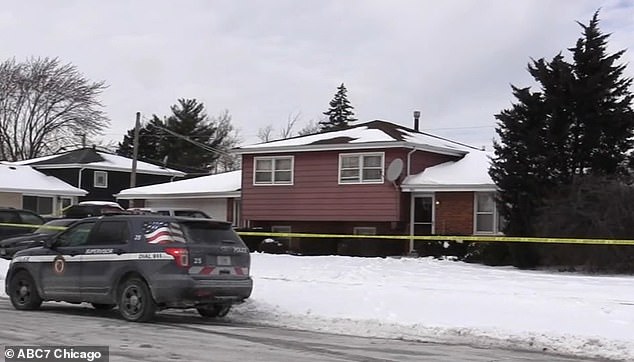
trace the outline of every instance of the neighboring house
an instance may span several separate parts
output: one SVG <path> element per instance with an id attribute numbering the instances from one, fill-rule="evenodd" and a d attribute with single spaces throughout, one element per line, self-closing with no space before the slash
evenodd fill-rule
<path id="1" fill-rule="evenodd" d="M 240 205 L 241 171 L 233 171 L 220 174 L 211 175 L 148 186 L 125 189 L 115 195 L 118 200 L 135 200 L 135 206 L 155 209 L 166 208 L 182 208 L 202 210 L 215 219 L 230 221 L 239 226 Z"/>
<path id="2" fill-rule="evenodd" d="M 236 149 L 242 156 L 242 222 L 249 227 L 259 227 L 278 232 L 305 232 L 312 233 L 418 235 L 451 234 L 456 235 L 493 234 L 498 232 L 497 212 L 492 198 L 496 189 L 488 174 L 488 160 L 486 154 L 477 148 L 384 121 L 372 121 L 341 130 L 246 146 Z M 402 249 L 408 249 L 408 243 L 387 240 Z M 338 245 L 321 240 L 323 247 L 333 249 Z"/>
<path id="3" fill-rule="evenodd" d="M 132 169 L 132 159 L 101 151 L 91 148 L 83 148 L 58 154 L 12 163 L 22 165 L 28 165 L 47 175 L 53 176 L 70 184 L 89 192 L 85 197 L 81 197 L 78 201 L 89 200 L 115 201 L 114 194 L 119 193 L 122 189 L 129 188 Z M 137 166 L 136 185 L 142 186 L 166 182 L 185 175 L 183 172 L 154 165 L 149 163 L 138 161 Z"/>
<path id="4" fill-rule="evenodd" d="M 61 208 L 77 202 L 77 199 L 87 194 L 85 190 L 80 189 L 62 181 L 55 177 L 46 175 L 28 166 L 23 166 L 6 163 L 0 163 L 0 207 L 9 207 L 27 209 L 43 215 L 48 215 L 59 214 Z"/>

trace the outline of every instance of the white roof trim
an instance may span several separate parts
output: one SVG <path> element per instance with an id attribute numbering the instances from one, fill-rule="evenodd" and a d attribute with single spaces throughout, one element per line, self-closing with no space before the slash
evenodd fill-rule
<path id="1" fill-rule="evenodd" d="M 81 191 L 59 190 L 47 190 L 33 189 L 11 188 L 0 188 L 0 192 L 13 193 L 20 193 L 26 195 L 51 196 L 84 196 L 88 194 L 86 190 L 76 189 Z"/>
<path id="2" fill-rule="evenodd" d="M 498 189 L 495 185 L 487 184 L 478 184 L 468 185 L 464 184 L 448 185 L 431 185 L 402 185 L 401 188 L 402 192 L 459 192 L 482 191 L 498 191 Z"/>
<path id="3" fill-rule="evenodd" d="M 107 171 L 112 171 L 131 172 L 131 168 L 112 166 L 97 165 L 94 163 L 87 164 L 66 164 L 44 165 L 34 165 L 28 164 L 35 169 L 57 169 L 78 168 Z M 137 169 L 137 174 L 148 174 L 170 176 L 176 176 L 180 177 L 185 176 L 184 172 L 174 170 L 156 171 Z"/>
<path id="4" fill-rule="evenodd" d="M 241 198 L 241 191 L 235 191 L 233 192 L 223 192 L 215 193 L 209 192 L 173 194 L 128 194 L 122 195 L 118 194 L 114 195 L 117 199 L 123 199 L 127 200 L 136 199 L 149 199 L 153 200 L 160 199 L 196 199 L 207 198 L 211 199 L 226 198 Z"/>
<path id="5" fill-rule="evenodd" d="M 385 142 L 356 143 L 342 144 L 323 144 L 311 145 L 289 146 L 249 148 L 238 148 L 231 151 L 237 155 L 250 154 L 261 154 L 284 153 L 327 151 L 370 149 L 403 148 L 407 148 L 447 155 L 460 156 L 464 155 L 468 152 L 462 150 L 439 147 L 434 146 L 401 141 L 389 141 Z"/>

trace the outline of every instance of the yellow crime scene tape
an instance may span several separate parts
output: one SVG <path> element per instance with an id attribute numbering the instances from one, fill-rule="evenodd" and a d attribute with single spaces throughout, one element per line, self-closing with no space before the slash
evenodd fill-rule
<path id="1" fill-rule="evenodd" d="M 416 236 L 402 235 L 357 235 L 335 234 L 288 233 L 252 232 L 243 232 L 238 232 L 239 235 L 252 236 L 271 236 L 283 238 L 338 238 L 379 239 L 410 240 L 444 241 L 467 242 L 512 242 L 535 243 L 572 244 L 612 245 L 634 245 L 634 240 L 618 239 L 589 239 L 567 238 L 551 238 L 529 237 L 513 237 L 491 236 L 457 236 L 435 235 Z"/>
<path id="2" fill-rule="evenodd" d="M 26 224 L 1 223 L 0 222 L 0 227 L 4 226 L 11 227 L 26 228 L 33 229 L 42 228 L 54 230 L 64 230 L 67 228 L 63 226 L 44 225 Z"/>
<path id="3" fill-rule="evenodd" d="M 349 239 L 380 239 L 403 240 L 451 241 L 458 242 L 510 242 L 533 243 L 570 244 L 605 245 L 634 245 L 634 240 L 622 239 L 604 239 L 564 238 L 523 237 L 485 236 L 458 236 L 436 235 L 417 235 L 413 236 L 407 235 L 363 235 L 341 234 L 303 233 L 285 233 L 263 232 L 254 232 L 240 231 L 236 233 L 242 236 L 257 236 L 287 238 L 326 238 Z M 0 227 L 4 226 L 26 228 L 46 228 L 54 230 L 65 230 L 67 227 L 60 226 L 38 225 L 15 224 L 9 223 L 0 223 Z"/>

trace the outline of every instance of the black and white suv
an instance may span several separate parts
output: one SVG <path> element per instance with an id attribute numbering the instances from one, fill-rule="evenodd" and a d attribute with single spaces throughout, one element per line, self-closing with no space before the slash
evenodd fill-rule
<path id="1" fill-rule="evenodd" d="M 146 321 L 152 318 L 156 310 L 171 308 L 195 308 L 203 318 L 225 316 L 233 304 L 240 303 L 250 296 L 253 282 L 249 275 L 250 257 L 248 249 L 232 228 L 230 223 L 212 220 L 151 215 L 114 215 L 82 219 L 40 247 L 23 250 L 15 254 L 8 271 L 5 289 L 16 309 L 24 310 L 37 309 L 43 301 L 89 302 L 97 309 L 118 308 L 122 316 L 128 321 Z"/>

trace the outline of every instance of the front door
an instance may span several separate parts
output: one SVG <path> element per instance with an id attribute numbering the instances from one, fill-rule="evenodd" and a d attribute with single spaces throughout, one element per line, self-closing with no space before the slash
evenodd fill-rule
<path id="1" fill-rule="evenodd" d="M 413 235 L 432 235 L 433 231 L 433 196 L 415 196 L 413 199 Z"/>

